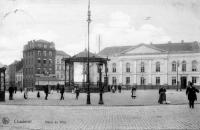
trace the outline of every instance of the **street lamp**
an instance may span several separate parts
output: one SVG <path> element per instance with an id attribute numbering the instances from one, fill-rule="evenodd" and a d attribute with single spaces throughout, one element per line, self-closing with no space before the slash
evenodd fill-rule
<path id="1" fill-rule="evenodd" d="M 178 78 L 178 73 L 179 61 L 177 61 L 177 92 L 178 90 L 179 83 Z"/>
<path id="2" fill-rule="evenodd" d="M 102 70 L 103 64 L 101 63 L 98 64 L 99 74 L 99 85 L 100 95 L 99 104 L 104 104 L 102 95 L 103 91 L 102 82 Z"/>
<path id="3" fill-rule="evenodd" d="M 88 46 L 87 61 L 87 90 L 88 88 L 87 93 L 87 104 L 91 104 L 90 99 L 90 76 L 89 71 L 90 73 L 89 68 L 89 43 L 90 29 L 91 16 L 90 5 L 90 0 L 89 0 L 88 5 L 88 20 L 87 18 L 88 26 Z"/>

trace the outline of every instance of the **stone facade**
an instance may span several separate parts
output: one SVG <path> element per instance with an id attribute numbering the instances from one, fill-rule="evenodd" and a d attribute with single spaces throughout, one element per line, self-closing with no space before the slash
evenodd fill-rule
<path id="1" fill-rule="evenodd" d="M 189 43 L 177 43 L 157 44 L 159 45 L 153 44 L 142 44 L 123 49 L 117 53 L 112 49 L 120 50 L 115 47 L 106 48 L 99 53 L 102 56 L 107 57 L 111 59 L 108 63 L 108 82 L 111 86 L 112 84 L 135 85 L 169 85 L 176 88 L 177 84 L 183 88 L 187 87 L 186 86 L 188 81 L 192 81 L 196 85 L 200 85 L 200 53 L 199 43 L 195 42 Z M 115 52 L 114 55 L 109 52 Z"/>

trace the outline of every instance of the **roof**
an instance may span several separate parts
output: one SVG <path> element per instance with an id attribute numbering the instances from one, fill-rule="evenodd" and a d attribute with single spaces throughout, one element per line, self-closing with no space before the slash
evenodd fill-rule
<path id="1" fill-rule="evenodd" d="M 56 55 L 62 55 L 63 56 L 70 57 L 70 55 L 66 53 L 65 52 L 60 50 L 56 50 Z"/>
<path id="2" fill-rule="evenodd" d="M 47 43 L 49 43 L 51 42 L 41 39 L 38 40 L 34 41 L 36 42 Z"/>
<path id="3" fill-rule="evenodd" d="M 200 43 L 196 42 L 186 42 L 182 43 L 173 43 L 157 44 L 145 44 L 143 45 L 148 45 L 149 47 L 156 48 L 161 50 L 166 51 L 169 53 L 173 53 L 188 52 L 200 52 Z M 137 47 L 138 45 L 136 46 L 116 46 L 104 48 L 99 54 L 99 55 L 104 56 L 111 56 L 122 53 L 122 52 L 126 51 L 131 48 Z"/>
<path id="4" fill-rule="evenodd" d="M 78 58 L 87 58 L 88 54 L 88 52 L 86 48 L 85 50 L 73 56 L 74 59 L 75 57 Z M 96 54 L 89 52 L 89 57 L 100 58 L 100 56 Z"/>
<path id="5" fill-rule="evenodd" d="M 135 47 L 133 46 L 114 46 L 112 47 L 108 47 L 99 52 L 98 54 L 104 56 L 110 56 L 121 53 L 121 52 L 126 50 L 132 47 Z"/>

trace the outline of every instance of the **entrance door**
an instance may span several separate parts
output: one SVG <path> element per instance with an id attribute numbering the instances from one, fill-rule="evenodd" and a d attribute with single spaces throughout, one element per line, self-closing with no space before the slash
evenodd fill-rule
<path id="1" fill-rule="evenodd" d="M 186 88 L 187 84 L 187 77 L 181 77 L 181 88 L 184 89 Z"/>

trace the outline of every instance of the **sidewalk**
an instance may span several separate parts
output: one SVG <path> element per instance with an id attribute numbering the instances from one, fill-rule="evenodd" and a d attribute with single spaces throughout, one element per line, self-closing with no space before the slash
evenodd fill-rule
<path id="1" fill-rule="evenodd" d="M 54 90 L 53 94 L 49 94 L 48 100 L 44 100 L 45 95 L 43 91 L 40 92 L 40 96 L 41 95 L 39 99 L 37 97 L 37 93 L 36 91 L 34 92 L 29 92 L 28 94 L 29 98 L 26 101 L 23 97 L 23 93 L 19 92 L 16 93 L 18 94 L 14 94 L 14 100 L 8 100 L 8 93 L 6 93 L 6 102 L 0 102 L 0 105 L 6 105 L 4 104 L 11 105 L 39 105 L 52 106 L 67 106 L 67 105 L 71 106 L 82 105 L 86 105 L 86 97 L 87 97 L 86 93 L 80 93 L 79 99 L 77 101 L 75 98 L 75 94 L 70 93 L 66 93 L 64 94 L 65 100 L 60 101 L 60 93 L 55 92 Z M 158 103 L 158 90 L 137 90 L 136 95 L 137 95 L 136 99 L 132 99 L 131 96 L 131 91 L 124 90 L 120 93 L 116 92 L 114 93 L 108 92 L 103 94 L 104 105 L 107 106 L 136 106 L 140 105 L 144 106 L 149 105 L 147 106 L 156 105 L 161 105 L 159 104 Z M 172 105 L 183 104 L 188 104 L 187 95 L 186 97 L 185 90 L 181 91 L 171 90 L 167 90 L 166 97 L 167 95 L 167 101 L 170 101 Z M 98 104 L 99 98 L 99 94 L 97 93 L 91 93 L 91 98 L 90 96 L 91 101 L 91 105 L 100 105 Z M 197 97 L 198 95 L 198 101 L 194 103 L 200 103 L 200 95 L 198 92 Z"/>

